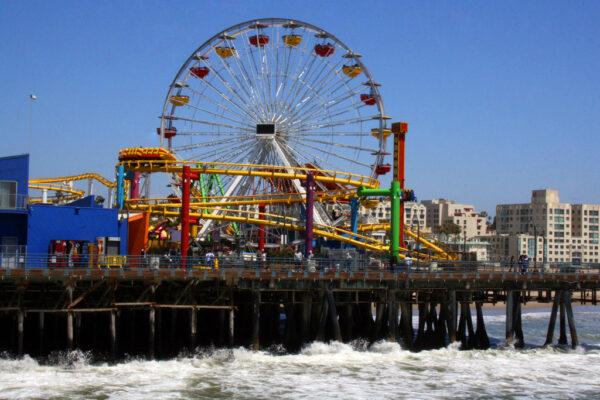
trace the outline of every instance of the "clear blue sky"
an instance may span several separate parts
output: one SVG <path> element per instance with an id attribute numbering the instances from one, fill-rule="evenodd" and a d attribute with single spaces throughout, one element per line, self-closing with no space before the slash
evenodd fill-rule
<path id="1" fill-rule="evenodd" d="M 253 18 L 280 17 L 303 20 L 329 31 L 361 55 L 376 80 L 381 83 L 387 115 L 410 123 L 407 141 L 407 186 L 415 189 L 420 199 L 444 197 L 473 205 L 494 215 L 496 203 L 529 202 L 531 189 L 555 188 L 565 202 L 600 203 L 600 1 L 432 1 L 428 2 L 372 1 L 15 1 L 4 0 L 0 12 L 0 117 L 2 122 L 0 156 L 28 152 L 30 92 L 39 97 L 33 104 L 33 132 L 31 176 L 59 176 L 93 171 L 112 178 L 119 149 L 126 147 L 158 145 L 156 129 L 169 84 L 189 55 L 208 38 L 227 27 Z"/>

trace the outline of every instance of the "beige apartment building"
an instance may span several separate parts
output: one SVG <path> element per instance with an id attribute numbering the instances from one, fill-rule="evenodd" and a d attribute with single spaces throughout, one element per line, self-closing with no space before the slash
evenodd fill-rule
<path id="1" fill-rule="evenodd" d="M 558 190 L 545 189 L 541 190 L 532 190 L 531 203 L 498 205 L 496 209 L 496 224 L 497 238 L 485 237 L 491 244 L 491 258 L 497 257 L 502 258 L 524 254 L 547 262 L 596 263 L 600 261 L 599 250 L 599 233 L 600 204 L 580 204 L 560 203 Z"/>
<path id="2" fill-rule="evenodd" d="M 426 227 L 430 230 L 437 226 L 441 225 L 448 220 L 458 225 L 461 229 L 461 237 L 466 237 L 467 240 L 487 233 L 488 231 L 486 220 L 480 213 L 476 212 L 473 205 L 457 204 L 454 200 L 444 199 L 435 199 L 433 200 L 425 200 L 420 203 L 426 208 Z"/>
<path id="3" fill-rule="evenodd" d="M 414 202 L 404 202 L 404 224 L 408 226 L 412 226 L 416 229 L 418 225 L 421 230 L 426 230 L 426 219 L 427 211 L 424 205 Z M 359 210 L 359 215 L 367 216 L 372 223 L 389 223 L 391 218 L 391 208 L 389 200 L 383 199 L 374 207 L 369 209 L 362 206 Z"/>

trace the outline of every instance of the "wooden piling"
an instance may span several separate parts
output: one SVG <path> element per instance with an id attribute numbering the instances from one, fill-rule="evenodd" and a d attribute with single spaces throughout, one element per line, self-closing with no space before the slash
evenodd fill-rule
<path id="1" fill-rule="evenodd" d="M 148 360 L 155 360 L 155 335 L 156 325 L 155 321 L 156 317 L 156 307 L 150 307 L 149 312 L 149 322 L 148 345 Z"/>
<path id="2" fill-rule="evenodd" d="M 398 316 L 398 310 L 396 301 L 395 297 L 395 292 L 390 290 L 388 293 L 388 340 L 394 342 L 398 341 L 397 340 Z"/>
<path id="3" fill-rule="evenodd" d="M 546 340 L 544 346 L 552 345 L 554 333 L 556 320 L 557 315 L 560 304 L 562 292 L 561 290 L 556 290 L 555 293 L 552 309 L 549 322 Z"/>
<path id="4" fill-rule="evenodd" d="M 234 343 L 234 310 L 232 306 L 229 311 L 229 327 L 228 325 L 229 331 L 229 347 L 233 347 Z"/>
<path id="5" fill-rule="evenodd" d="M 251 341 L 252 349 L 256 351 L 260 349 L 260 338 L 259 334 L 260 320 L 260 304 L 261 300 L 260 291 L 256 290 L 252 290 L 252 337 Z"/>
<path id="6" fill-rule="evenodd" d="M 19 357 L 22 357 L 24 353 L 24 321 L 25 313 L 21 310 L 20 309 L 17 313 L 17 353 Z"/>
<path id="7" fill-rule="evenodd" d="M 317 341 L 324 342 L 325 340 L 325 330 L 327 321 L 327 317 L 329 312 L 329 303 L 326 295 L 323 292 L 322 299 L 321 313 L 320 315 L 318 329 L 316 339 Z"/>
<path id="8" fill-rule="evenodd" d="M 302 343 L 306 343 L 310 341 L 311 323 L 312 295 L 309 291 L 303 293 L 302 302 L 303 300 L 302 307 L 302 324 L 301 328 L 302 336 Z"/>
<path id="9" fill-rule="evenodd" d="M 572 346 L 573 350 L 579 345 L 573 313 L 572 308 L 572 293 L 568 290 L 564 290 L 565 300 L 564 300 L 570 331 Z"/>
<path id="10" fill-rule="evenodd" d="M 40 312 L 38 316 L 39 320 L 39 354 L 41 355 L 45 354 L 44 344 L 45 326 L 45 314 L 44 312 Z"/>
<path id="11" fill-rule="evenodd" d="M 329 305 L 329 312 L 330 320 L 332 325 L 334 340 L 341 342 L 343 342 L 341 331 L 338 318 L 337 310 L 334 297 L 331 290 L 327 290 L 327 297 Z"/>
<path id="12" fill-rule="evenodd" d="M 512 345 L 514 338 L 514 325 L 513 327 L 514 319 L 513 294 L 513 290 L 508 290 L 506 293 L 506 304 L 505 327 L 505 339 L 507 345 Z"/>
<path id="13" fill-rule="evenodd" d="M 477 301 L 476 304 L 476 320 L 477 325 L 475 334 L 476 338 L 476 348 L 481 349 L 490 349 L 490 343 L 489 338 L 486 331 L 482 308 L 482 302 Z"/>
<path id="14" fill-rule="evenodd" d="M 193 352 L 196 347 L 197 333 L 197 312 L 195 308 L 191 308 L 189 311 L 189 352 Z"/>
<path id="15" fill-rule="evenodd" d="M 450 343 L 454 343 L 457 339 L 457 327 L 456 323 L 457 319 L 457 309 L 456 290 L 452 290 L 450 293 L 449 310 L 448 314 L 449 320 L 448 328 L 449 340 Z"/>
<path id="16" fill-rule="evenodd" d="M 110 337 L 110 345 L 111 361 L 114 363 L 116 360 L 117 345 L 116 340 L 116 311 L 111 311 L 110 314 L 110 325 L 109 329 Z"/>
<path id="17" fill-rule="evenodd" d="M 566 311 L 565 302 L 566 292 L 562 291 L 560 303 L 560 330 L 558 342 L 559 345 L 566 345 L 568 344 L 566 332 Z"/>

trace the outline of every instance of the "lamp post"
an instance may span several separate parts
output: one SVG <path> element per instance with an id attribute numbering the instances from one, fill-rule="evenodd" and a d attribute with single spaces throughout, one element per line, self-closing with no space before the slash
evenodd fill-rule
<path id="1" fill-rule="evenodd" d="M 537 254 L 538 256 L 537 247 L 537 228 L 535 224 L 533 224 L 534 236 L 534 267 L 537 267 Z"/>
<path id="2" fill-rule="evenodd" d="M 28 148 L 28 152 L 30 155 L 31 151 L 32 133 L 32 107 L 33 101 L 37 99 L 37 96 L 34 94 L 30 94 L 30 98 L 29 117 L 29 129 Z"/>
<path id="3" fill-rule="evenodd" d="M 417 255 L 419 260 L 420 258 L 420 221 L 415 217 L 413 220 L 413 224 L 415 224 L 416 222 L 417 228 L 417 244 L 416 242 L 417 250 Z"/>

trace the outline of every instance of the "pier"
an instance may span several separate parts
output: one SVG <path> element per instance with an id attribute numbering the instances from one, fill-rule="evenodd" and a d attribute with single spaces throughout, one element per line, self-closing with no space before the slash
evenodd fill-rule
<path id="1" fill-rule="evenodd" d="M 523 274 L 492 267 L 471 265 L 467 268 L 403 271 L 366 267 L 349 270 L 309 269 L 282 263 L 268 268 L 228 265 L 213 269 L 156 268 L 16 268 L 0 270 L 0 349 L 18 355 L 43 356 L 57 350 L 88 349 L 114 361 L 129 355 L 160 359 L 174 357 L 184 351 L 206 346 L 223 347 L 244 346 L 257 350 L 281 343 L 291 353 L 314 340 L 349 342 L 356 339 L 396 341 L 409 350 L 438 348 L 459 341 L 461 349 L 486 349 L 490 344 L 485 328 L 482 309 L 485 304 L 505 303 L 506 314 L 506 343 L 518 347 L 524 345 L 521 314 L 524 304 L 533 301 L 545 303 L 552 308 L 545 345 L 553 344 L 557 317 L 559 327 L 558 344 L 575 347 L 579 344 L 572 309 L 573 304 L 597 304 L 597 292 L 600 287 L 598 271 L 563 272 L 559 271 L 534 272 Z M 412 314 L 418 311 L 418 325 L 413 327 Z M 472 309 L 476 317 L 473 325 Z"/>

